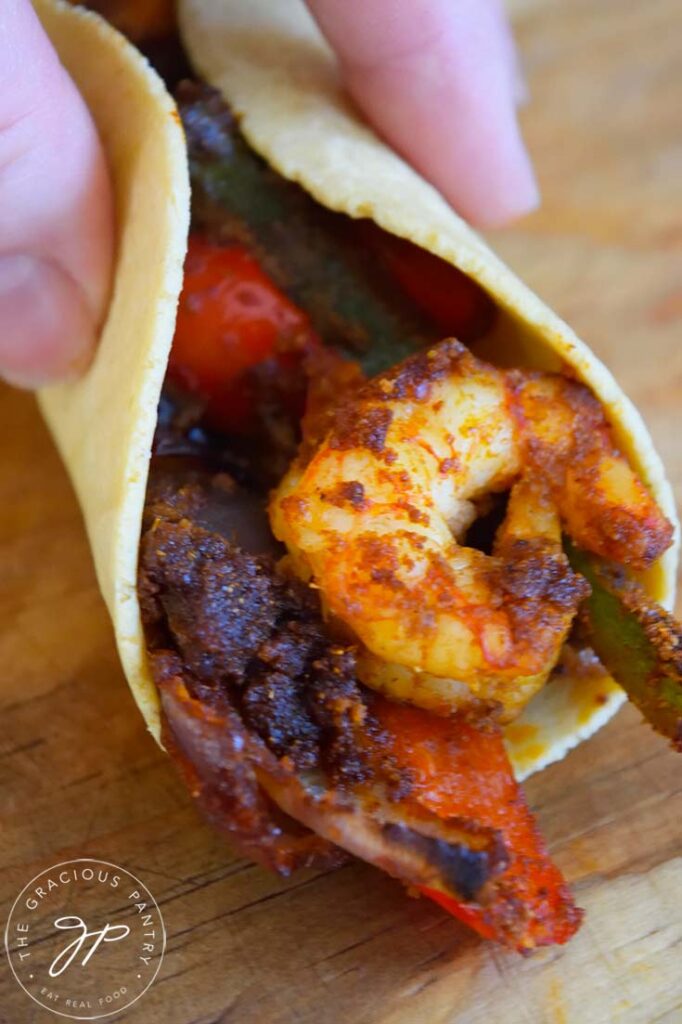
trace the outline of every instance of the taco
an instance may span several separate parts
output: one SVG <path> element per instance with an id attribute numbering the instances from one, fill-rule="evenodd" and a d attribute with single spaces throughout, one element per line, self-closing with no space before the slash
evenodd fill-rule
<path id="1" fill-rule="evenodd" d="M 594 354 L 511 273 L 430 187 L 363 124 L 338 87 L 332 60 L 302 6 L 278 0 L 224 4 L 200 0 L 180 4 L 182 35 L 196 73 L 212 86 L 184 82 L 177 94 L 186 140 L 172 99 L 136 51 L 95 16 L 39 0 L 38 12 L 96 119 L 112 167 L 118 215 L 118 255 L 112 303 L 94 364 L 80 382 L 45 389 L 39 401 L 76 487 L 127 680 L 153 735 L 171 753 L 206 814 L 246 852 L 284 874 L 300 864 L 335 863 L 347 849 L 431 896 L 481 933 L 522 950 L 570 938 L 581 920 L 560 874 L 549 859 L 509 764 L 520 778 L 556 760 L 606 722 L 626 698 L 594 650 L 612 664 L 604 633 L 626 627 L 655 662 L 659 682 L 677 695 L 676 632 L 662 608 L 673 602 L 678 527 L 670 487 L 642 419 Z M 673 700 L 662 730 L 675 740 L 679 716 Z M 182 277 L 189 221 L 188 152 L 193 192 L 191 233 Z"/>

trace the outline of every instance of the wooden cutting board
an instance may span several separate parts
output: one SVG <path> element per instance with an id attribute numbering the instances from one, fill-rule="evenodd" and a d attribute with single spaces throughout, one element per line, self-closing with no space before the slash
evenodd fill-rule
<path id="1" fill-rule="evenodd" d="M 174 1024 L 412 1024 L 416 1021 L 524 1024 L 662 1024 L 682 1021 L 682 762 L 627 709 L 595 738 L 528 784 L 527 790 L 554 854 L 588 913 L 583 930 L 567 948 L 544 951 L 526 960 L 485 944 L 424 900 L 409 900 L 396 883 L 358 863 L 331 873 L 306 873 L 284 883 L 239 859 L 202 823 L 168 761 L 147 734 L 122 678 L 74 497 L 31 397 L 5 390 L 0 394 L 0 671 L 2 675 L 0 893 L 3 921 L 17 892 L 37 871 L 68 858 L 93 856 L 124 865 L 150 886 L 162 908 L 168 933 L 168 951 L 159 978 L 143 999 L 117 1021 Z M 547 7 L 531 2 L 517 26 L 533 97 L 523 117 L 544 193 L 544 210 L 494 240 L 508 260 L 605 358 L 647 417 L 679 494 L 682 472 L 682 194 L 680 15 L 679 0 L 553 0 Z M 0 971 L 0 1021 L 11 1023 L 56 1020 L 28 1000 L 3 965 Z"/>

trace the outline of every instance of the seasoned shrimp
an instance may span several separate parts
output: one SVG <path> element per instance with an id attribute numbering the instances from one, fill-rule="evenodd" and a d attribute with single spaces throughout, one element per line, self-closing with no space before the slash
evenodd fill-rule
<path id="1" fill-rule="evenodd" d="M 577 544 L 601 556 L 637 570 L 647 569 L 671 543 L 674 530 L 616 446 L 599 401 L 583 386 L 562 376 L 525 371 L 509 371 L 507 378 L 514 397 L 515 412 L 526 440 L 526 460 L 534 475 L 549 480 L 567 532 Z"/>
<path id="2" fill-rule="evenodd" d="M 470 703 L 501 706 L 503 719 L 512 719 L 545 681 L 557 658 L 588 585 L 570 569 L 561 547 L 561 524 L 584 546 L 637 567 L 650 563 L 670 542 L 671 528 L 614 445 L 600 406 L 584 387 L 559 376 L 519 371 L 502 371 L 478 360 L 461 344 L 450 339 L 365 384 L 337 407 L 329 431 L 311 456 L 308 444 L 271 499 L 273 533 L 286 544 L 294 569 L 319 589 L 327 612 L 343 623 L 360 643 L 360 675 L 368 685 L 442 713 Z M 490 493 L 511 491 L 506 516 L 489 555 L 465 545 L 466 532 Z"/>

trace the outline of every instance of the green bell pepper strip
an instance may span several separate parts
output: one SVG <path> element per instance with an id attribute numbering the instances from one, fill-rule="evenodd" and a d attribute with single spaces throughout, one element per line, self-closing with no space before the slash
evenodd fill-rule
<path id="1" fill-rule="evenodd" d="M 591 596 L 585 601 L 581 613 L 581 624 L 591 645 L 605 667 L 654 729 L 671 740 L 674 748 L 682 752 L 682 628 L 675 618 L 647 595 L 641 585 L 626 576 L 622 568 L 601 560 L 565 540 L 565 549 L 572 568 L 586 579 L 591 587 Z"/>

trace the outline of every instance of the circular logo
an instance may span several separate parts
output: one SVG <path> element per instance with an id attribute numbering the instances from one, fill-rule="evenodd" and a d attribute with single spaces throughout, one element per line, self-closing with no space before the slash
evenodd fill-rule
<path id="1" fill-rule="evenodd" d="M 83 858 L 58 864 L 40 873 L 25 886 L 12 906 L 5 933 L 5 944 L 10 966 L 18 983 L 36 1003 L 58 1015 L 77 1020 L 95 1020 L 124 1010 L 139 999 L 154 980 L 161 966 L 166 940 L 164 924 L 158 905 L 147 887 L 135 876 L 120 866 L 103 861 Z"/>

